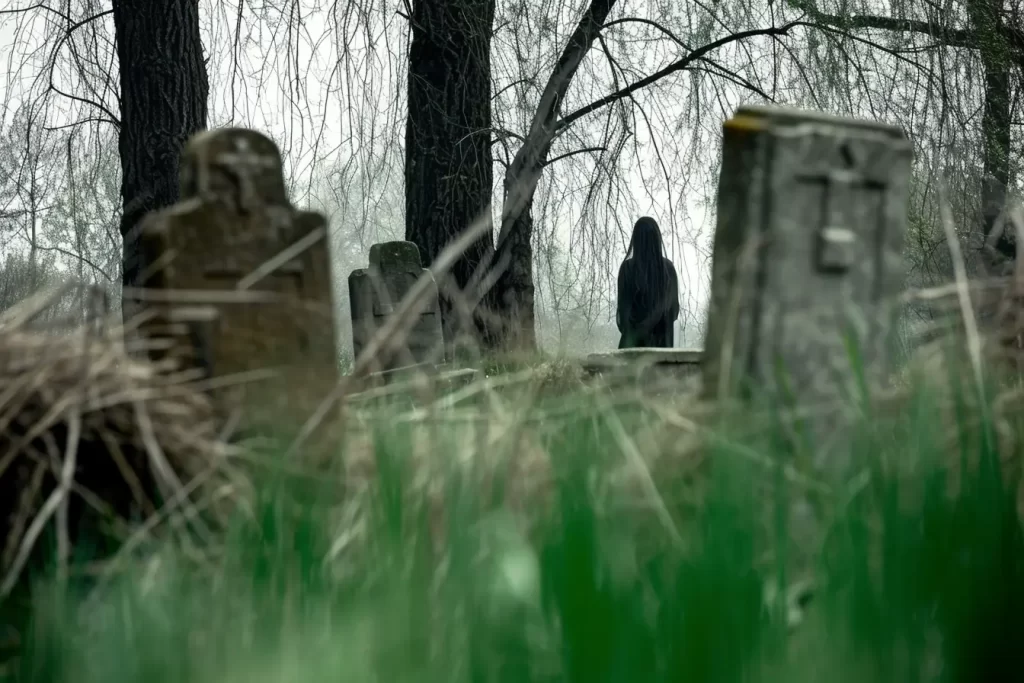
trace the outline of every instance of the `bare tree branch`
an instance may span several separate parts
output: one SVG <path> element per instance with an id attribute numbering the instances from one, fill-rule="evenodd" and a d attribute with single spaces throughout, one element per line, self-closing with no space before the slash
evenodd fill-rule
<path id="1" fill-rule="evenodd" d="M 809 25 L 802 21 L 794 21 L 779 27 L 772 27 L 738 32 L 714 41 L 694 50 L 690 54 L 647 77 L 639 80 L 620 90 L 606 96 L 567 115 L 557 122 L 556 129 L 562 130 L 584 116 L 621 99 L 670 75 L 685 69 L 711 52 L 727 44 L 758 36 L 775 36 L 786 35 L 795 27 Z"/>
<path id="2" fill-rule="evenodd" d="M 536 186 L 536 179 L 526 182 L 509 182 L 509 179 L 518 179 L 521 174 L 538 174 L 556 131 L 556 119 L 566 92 L 579 66 L 601 29 L 616 0 L 593 0 L 585 12 L 563 50 L 547 83 L 535 112 L 525 142 L 516 155 L 506 174 L 506 195 L 503 207 L 501 225 L 497 242 L 499 249 L 519 214 L 531 202 Z"/>
<path id="3" fill-rule="evenodd" d="M 598 152 L 607 152 L 607 147 L 589 147 L 582 149 L 576 150 L 559 155 L 545 162 L 544 167 L 549 166 L 559 161 L 573 156 L 579 154 Z"/>
<path id="4" fill-rule="evenodd" d="M 846 16 L 825 14 L 818 11 L 811 2 L 800 1 L 794 3 L 817 23 L 848 30 L 859 29 L 875 29 L 896 32 L 909 32 L 927 35 L 950 47 L 977 47 L 977 38 L 971 29 L 955 29 L 943 25 L 925 21 L 894 17 L 862 14 L 855 14 Z"/>

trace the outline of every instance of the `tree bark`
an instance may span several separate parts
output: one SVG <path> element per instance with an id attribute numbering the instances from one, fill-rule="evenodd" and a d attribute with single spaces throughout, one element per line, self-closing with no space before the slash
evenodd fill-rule
<path id="1" fill-rule="evenodd" d="M 983 177 L 981 189 L 981 218 L 980 235 L 995 252 L 987 254 L 990 268 L 996 265 L 992 260 L 1012 261 L 1016 255 L 1012 237 L 1015 230 L 1005 228 L 998 234 L 993 233 L 1001 223 L 1006 206 L 1010 175 L 1011 121 L 1011 71 L 1013 64 L 1009 35 L 1001 16 L 1002 0 L 969 0 L 967 8 L 984 70 L 984 92 L 982 126 L 982 155 Z"/>
<path id="2" fill-rule="evenodd" d="M 511 219 L 510 228 L 496 253 L 500 275 L 490 293 L 487 314 L 491 324 L 488 330 L 490 348 L 511 351 L 531 352 L 537 350 L 535 308 L 535 291 L 533 267 L 534 254 L 532 240 L 534 223 L 532 213 L 533 192 L 531 192 L 526 206 Z M 509 190 L 510 180 L 505 180 L 506 196 L 510 194 Z"/>
<path id="3" fill-rule="evenodd" d="M 138 224 L 147 213 L 173 204 L 179 199 L 179 159 L 185 143 L 195 133 L 206 128 L 207 120 L 208 79 L 202 51 L 197 0 L 112 0 L 120 78 L 121 122 L 119 134 L 119 150 L 121 163 L 123 212 L 120 229 L 123 240 L 123 287 L 140 287 L 150 265 L 138 248 Z M 123 316 L 126 321 L 137 313 L 137 303 L 123 295 Z"/>
<path id="4" fill-rule="evenodd" d="M 496 0 L 413 0 L 412 33 L 409 60 L 405 171 L 406 191 L 406 239 L 417 244 L 426 267 L 469 226 L 482 218 L 489 222 L 493 184 L 491 77 L 490 51 Z M 457 262 L 450 273 L 458 292 L 441 282 L 441 309 L 446 343 L 450 354 L 459 334 L 468 334 L 479 342 L 486 322 L 482 319 L 468 320 L 461 313 L 472 310 L 479 295 L 473 286 L 482 274 L 477 271 L 493 257 L 493 238 L 490 229 Z M 466 308 L 456 308 L 460 296 L 469 304 Z"/>

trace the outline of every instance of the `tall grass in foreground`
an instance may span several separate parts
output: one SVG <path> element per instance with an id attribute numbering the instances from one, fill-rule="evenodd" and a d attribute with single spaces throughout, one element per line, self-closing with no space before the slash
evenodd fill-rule
<path id="1" fill-rule="evenodd" d="M 841 487 L 816 486 L 790 472 L 798 456 L 781 419 L 764 430 L 743 429 L 727 419 L 697 448 L 651 468 L 657 491 L 616 483 L 632 444 L 622 436 L 676 429 L 642 403 L 612 407 L 586 397 L 528 428 L 550 460 L 553 486 L 529 504 L 512 506 L 507 497 L 521 475 L 456 461 L 464 426 L 438 418 L 429 456 L 444 473 L 437 491 L 415 480 L 409 464 L 421 435 L 393 415 L 380 414 L 372 438 L 373 484 L 343 480 L 340 472 L 264 474 L 255 503 L 243 509 L 208 563 L 196 563 L 167 548 L 117 578 L 80 594 L 42 580 L 26 652 L 12 676 L 21 682 L 134 683 L 305 681 L 492 683 L 592 683 L 790 681 L 943 681 L 971 683 L 1018 680 L 1024 675 L 1024 539 L 1016 505 L 1016 482 L 1007 480 L 1001 462 L 1020 459 L 1021 418 L 997 414 L 994 389 L 979 399 L 972 387 L 941 395 L 923 384 L 910 391 L 898 410 L 868 409 L 850 446 L 856 467 Z M 811 575 L 816 587 L 809 605 L 766 596 Z M 797 502 L 817 511 L 816 533 L 799 537 L 790 527 Z M 508 441 L 489 448 L 514 456 L 522 433 L 511 429 Z M 679 467 L 679 458 L 690 458 L 695 467 Z"/>

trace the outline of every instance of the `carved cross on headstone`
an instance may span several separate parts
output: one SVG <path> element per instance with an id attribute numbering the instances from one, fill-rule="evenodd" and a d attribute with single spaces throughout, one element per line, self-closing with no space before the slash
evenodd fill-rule
<path id="1" fill-rule="evenodd" d="M 843 212 L 843 187 L 851 181 L 840 173 L 833 173 L 825 178 L 826 187 L 828 223 L 819 229 L 817 237 L 817 268 L 824 273 L 844 273 L 854 266 L 856 237 L 855 233 L 847 226 Z"/>
<path id="2" fill-rule="evenodd" d="M 795 177 L 800 181 L 820 185 L 825 204 L 822 225 L 818 227 L 815 239 L 815 251 L 816 267 L 820 273 L 838 275 L 848 272 L 855 266 L 858 255 L 858 230 L 849 224 L 849 204 L 856 200 L 857 190 L 863 190 L 870 194 L 883 191 L 886 185 L 878 179 L 864 176 L 863 161 L 856 157 L 857 144 L 840 139 L 832 143 L 831 155 L 827 151 L 825 159 L 830 167 L 795 173 Z M 860 239 L 871 239 L 870 235 Z"/>
<path id="3" fill-rule="evenodd" d="M 244 212 L 253 210 L 260 201 L 258 194 L 260 184 L 256 181 L 261 178 L 273 178 L 280 170 L 275 160 L 264 154 L 260 154 L 253 150 L 247 138 L 241 137 L 236 139 L 235 151 L 224 151 L 215 159 L 219 167 L 233 174 L 238 181 L 239 194 L 236 199 L 240 209 Z M 245 183 L 244 179 L 253 179 Z"/>
<path id="4" fill-rule="evenodd" d="M 287 199 L 279 150 L 269 138 L 250 130 L 228 128 L 200 133 L 190 140 L 182 156 L 180 203 L 147 216 L 141 229 L 141 241 L 149 256 L 147 262 L 164 264 L 146 284 L 166 291 L 173 300 L 175 291 L 181 292 L 181 303 L 153 304 L 159 321 L 185 323 L 189 333 L 176 339 L 195 363 L 215 377 L 269 368 L 286 368 L 289 374 L 304 368 L 327 382 L 338 375 L 329 256 L 324 218 L 318 214 L 294 209 Z M 199 307 L 185 305 L 189 292 L 217 293 L 217 303 Z"/>

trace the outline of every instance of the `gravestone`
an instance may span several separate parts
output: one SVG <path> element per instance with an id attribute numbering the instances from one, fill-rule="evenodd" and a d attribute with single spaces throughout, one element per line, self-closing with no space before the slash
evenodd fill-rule
<path id="1" fill-rule="evenodd" d="M 171 207 L 148 215 L 140 228 L 140 246 L 154 268 L 146 280 L 146 337 L 164 340 L 165 349 L 155 351 L 159 355 L 172 354 L 214 378 L 261 370 L 296 379 L 295 374 L 304 372 L 322 381 L 337 381 L 338 369 L 326 221 L 320 214 L 294 209 L 289 202 L 283 178 L 281 154 L 273 141 L 254 130 L 227 128 L 203 132 L 189 140 L 181 159 L 181 201 Z"/>
<path id="2" fill-rule="evenodd" d="M 718 196 L 718 219 L 714 243 L 711 291 L 703 367 L 704 391 L 710 395 L 763 392 L 775 397 L 795 396 L 802 405 L 817 408 L 835 405 L 852 381 L 850 348 L 856 348 L 860 365 L 871 379 L 888 372 L 897 325 L 898 299 L 904 285 L 903 248 L 912 155 L 911 145 L 902 129 L 890 125 L 775 107 L 742 107 L 724 125 L 723 158 Z"/>
<path id="3" fill-rule="evenodd" d="M 403 298 L 417 280 L 429 272 L 423 268 L 418 248 L 413 242 L 393 241 L 372 245 L 369 255 L 369 268 L 354 270 L 348 277 L 354 353 L 357 358 L 372 338 L 396 310 Z M 437 288 L 433 282 L 427 295 L 427 302 L 404 341 L 395 352 L 379 358 L 373 369 L 384 372 L 405 366 L 421 363 L 432 363 L 443 360 L 444 348 Z"/>

